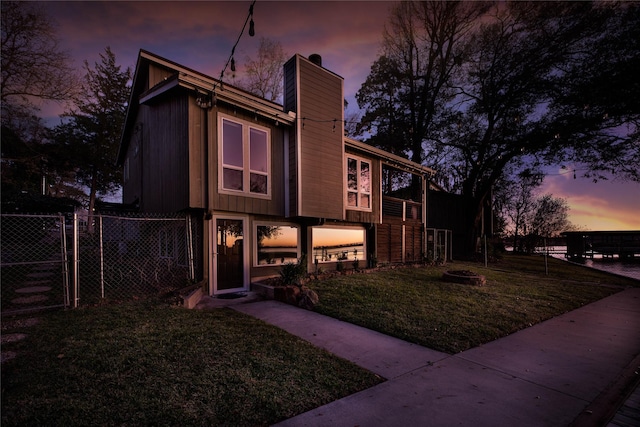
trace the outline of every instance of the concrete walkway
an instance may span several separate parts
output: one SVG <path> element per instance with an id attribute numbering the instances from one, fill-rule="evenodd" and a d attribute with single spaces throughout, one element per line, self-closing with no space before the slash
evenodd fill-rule
<path id="1" fill-rule="evenodd" d="M 386 378 L 386 382 L 284 421 L 278 426 L 474 426 L 534 426 L 601 425 L 613 415 L 612 410 L 624 397 L 640 366 L 640 288 L 632 288 L 482 346 L 453 355 L 438 352 L 325 316 L 274 301 L 266 301 L 234 306 L 233 308 L 281 328 L 335 354 Z"/>

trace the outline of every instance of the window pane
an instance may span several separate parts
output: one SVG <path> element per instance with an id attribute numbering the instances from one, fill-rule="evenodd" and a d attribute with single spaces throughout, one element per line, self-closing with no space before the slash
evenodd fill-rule
<path id="1" fill-rule="evenodd" d="M 365 192 L 368 193 L 370 192 L 370 167 L 369 163 L 363 161 L 362 163 L 361 161 L 360 183 L 360 190 Z"/>
<path id="2" fill-rule="evenodd" d="M 357 193 L 349 192 L 348 193 L 348 206 L 351 207 L 357 207 Z"/>
<path id="3" fill-rule="evenodd" d="M 252 171 L 267 172 L 267 161 L 268 157 L 267 144 L 267 133 L 256 129 L 250 129 L 250 168 Z"/>
<path id="4" fill-rule="evenodd" d="M 243 154 L 242 131 L 242 125 L 227 120 L 223 120 L 223 164 L 239 167 L 243 167 Z"/>
<path id="5" fill-rule="evenodd" d="M 242 191 L 243 189 L 243 174 L 242 170 L 236 170 L 225 168 L 223 170 L 223 188 L 228 189 Z"/>
<path id="6" fill-rule="evenodd" d="M 361 202 L 360 205 L 361 208 L 370 208 L 370 196 L 366 194 L 361 194 L 360 199 Z"/>
<path id="7" fill-rule="evenodd" d="M 319 262 L 352 261 L 356 259 L 361 260 L 366 259 L 365 246 L 365 229 L 313 227 L 312 231 L 313 261 L 317 260 Z"/>
<path id="8" fill-rule="evenodd" d="M 357 160 L 349 158 L 348 159 L 348 173 L 347 171 L 348 189 L 350 190 L 357 190 Z"/>
<path id="9" fill-rule="evenodd" d="M 257 229 L 258 265 L 280 265 L 289 262 L 297 262 L 298 254 L 298 231 L 296 227 L 286 226 L 258 225 Z"/>
<path id="10" fill-rule="evenodd" d="M 267 176 L 258 174 L 250 173 L 250 191 L 253 193 L 267 194 Z"/>

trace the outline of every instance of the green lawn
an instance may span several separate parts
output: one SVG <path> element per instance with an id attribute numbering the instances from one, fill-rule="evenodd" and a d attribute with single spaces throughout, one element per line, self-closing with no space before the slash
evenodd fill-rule
<path id="1" fill-rule="evenodd" d="M 269 425 L 379 383 L 382 379 L 269 325 L 229 309 L 208 311 L 186 310 L 160 301 L 140 301 L 126 304 L 31 314 L 39 322 L 31 326 L 18 325 L 15 318 L 2 318 L 2 334 L 25 333 L 25 339 L 3 344 L 2 351 L 14 351 L 18 357 L 2 364 L 2 426 L 45 425 Z M 308 284 L 320 294 L 319 312 L 433 348 L 452 353 L 482 344 L 619 291 L 624 286 L 637 286 L 639 282 L 550 259 L 550 275 L 545 277 L 544 258 L 509 256 L 485 269 L 481 264 L 457 262 L 441 267 L 404 268 L 365 274 L 346 275 Z M 471 270 L 487 277 L 487 286 L 477 287 L 442 282 L 443 270 Z"/>
<path id="2" fill-rule="evenodd" d="M 622 289 L 618 286 L 638 286 L 638 281 L 618 277 L 584 267 L 574 265 L 555 259 L 549 259 L 549 276 L 545 275 L 544 258 L 536 256 L 519 256 L 507 255 L 500 262 L 489 264 L 489 269 L 478 263 L 454 262 L 441 267 L 403 268 L 369 274 L 358 274 L 336 277 L 328 280 L 312 282 L 308 285 L 320 295 L 320 303 L 315 311 L 434 349 L 450 353 L 462 351 L 496 339 L 607 296 Z M 444 270 L 470 270 L 487 278 L 487 285 L 482 287 L 442 282 L 441 277 Z"/>
<path id="3" fill-rule="evenodd" d="M 3 345 L 3 350 L 14 350 L 18 357 L 2 364 L 2 426 L 47 425 L 269 425 L 379 383 L 382 379 L 265 323 L 228 309 L 208 311 L 187 310 L 160 303 L 137 303 L 37 314 L 39 321 L 35 326 L 11 328 L 12 318 L 3 318 L 3 334 L 21 332 L 28 336 L 21 341 Z"/>

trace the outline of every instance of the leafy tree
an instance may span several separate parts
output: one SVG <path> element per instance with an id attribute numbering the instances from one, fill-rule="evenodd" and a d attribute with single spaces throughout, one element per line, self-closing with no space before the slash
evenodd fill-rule
<path id="1" fill-rule="evenodd" d="M 470 229 L 479 230 L 482 209 L 496 184 L 508 170 L 521 168 L 525 165 L 556 164 L 579 156 L 594 170 L 608 171 L 627 165 L 627 177 L 633 178 L 640 154 L 637 145 L 640 87 L 632 77 L 640 56 L 637 37 L 626 47 L 626 37 L 637 34 L 640 23 L 637 5 L 579 2 L 513 2 L 495 4 L 466 35 L 454 40 L 454 59 L 446 81 L 442 86 L 439 108 L 443 115 L 437 122 L 429 121 L 427 116 L 419 116 L 416 122 L 400 121 L 412 111 L 411 96 L 394 95 L 415 93 L 415 77 L 405 72 L 401 62 L 382 54 L 362 90 L 375 83 L 391 91 L 376 91 L 380 100 L 365 106 L 369 119 L 386 125 L 377 128 L 390 146 L 395 146 L 415 161 L 431 159 L 433 168 L 447 173 L 445 186 L 473 200 L 475 208 L 469 212 Z M 422 138 L 421 145 L 415 144 L 407 151 L 406 136 L 432 123 L 446 124 L 446 128 Z M 401 58 L 407 58 L 411 64 L 418 62 L 413 45 L 400 46 Z M 474 250 L 478 236 L 469 235 L 468 251 Z M 607 79 L 607 73 L 620 76 L 619 80 Z M 608 61 L 604 67 L 597 57 Z"/>
<path id="2" fill-rule="evenodd" d="M 96 62 L 92 69 L 86 60 L 83 65 L 86 72 L 81 95 L 75 100 L 75 108 L 63 115 L 68 120 L 54 129 L 54 139 L 59 148 L 66 148 L 71 156 L 67 157 L 67 162 L 58 162 L 57 166 L 62 170 L 74 169 L 79 183 L 89 188 L 89 196 L 88 200 L 89 212 L 93 212 L 97 194 L 110 194 L 119 187 L 121 180 L 121 171 L 114 166 L 129 98 L 131 73 L 130 67 L 123 70 L 116 63 L 115 55 L 108 46 L 100 57 L 100 62 Z"/>
<path id="3" fill-rule="evenodd" d="M 600 179 L 609 174 L 640 183 L 640 80 L 637 75 L 640 68 L 640 2 L 602 2 L 585 22 L 596 29 L 596 33 L 579 41 L 562 72 L 558 73 L 556 89 L 550 109 L 546 139 L 564 147 L 548 159 L 562 162 L 566 158 L 577 159 L 588 171 L 586 175 L 595 179 Z"/>
<path id="4" fill-rule="evenodd" d="M 282 98 L 284 73 L 283 66 L 287 59 L 287 55 L 284 51 L 280 42 L 274 41 L 270 39 L 261 37 L 259 47 L 257 53 L 257 57 L 253 59 L 247 56 L 245 70 L 246 77 L 240 81 L 239 86 L 251 93 L 271 101 L 277 101 Z"/>

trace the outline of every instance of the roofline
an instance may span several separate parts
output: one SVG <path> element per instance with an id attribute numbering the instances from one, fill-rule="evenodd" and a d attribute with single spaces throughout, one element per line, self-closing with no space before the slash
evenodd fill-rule
<path id="1" fill-rule="evenodd" d="M 435 175 L 436 171 L 430 168 L 417 163 L 397 155 L 388 152 L 363 142 L 351 138 L 345 137 L 345 145 L 374 155 L 387 161 L 391 166 L 401 166 L 401 167 L 423 175 L 431 176 Z"/>

